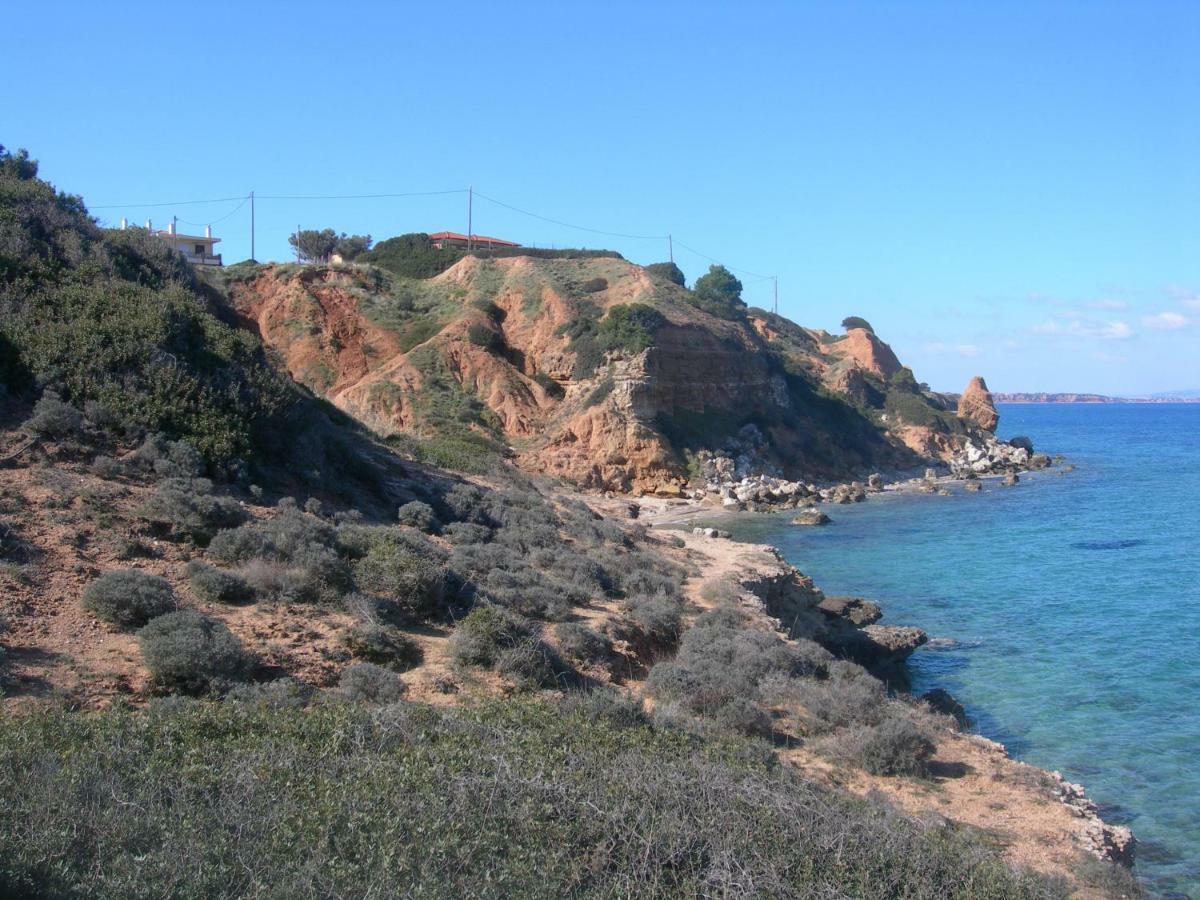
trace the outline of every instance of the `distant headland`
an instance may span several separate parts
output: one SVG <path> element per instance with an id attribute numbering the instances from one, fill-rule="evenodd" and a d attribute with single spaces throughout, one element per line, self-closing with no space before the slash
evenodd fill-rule
<path id="1" fill-rule="evenodd" d="M 1078 404 L 1089 403 L 1093 404 L 1120 403 L 1200 403 L 1200 390 L 1187 390 L 1178 392 L 1160 393 L 1137 397 L 1119 397 L 1088 393 L 1056 393 L 1038 392 L 1032 393 L 1014 392 L 1010 393 L 993 392 L 994 401 L 1001 403 L 1073 403 Z"/>

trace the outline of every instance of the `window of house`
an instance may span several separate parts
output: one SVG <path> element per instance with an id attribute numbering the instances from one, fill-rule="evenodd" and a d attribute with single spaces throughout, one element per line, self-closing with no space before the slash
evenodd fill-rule
<path id="1" fill-rule="evenodd" d="M 205 256 L 205 245 L 201 244 L 194 244 L 194 254 L 198 256 Z"/>

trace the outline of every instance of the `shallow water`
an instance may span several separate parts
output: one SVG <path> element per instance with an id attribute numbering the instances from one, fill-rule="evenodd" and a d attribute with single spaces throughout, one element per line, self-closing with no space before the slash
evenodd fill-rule
<path id="1" fill-rule="evenodd" d="M 863 595 L 882 602 L 889 623 L 919 625 L 936 639 L 911 658 L 915 692 L 944 686 L 963 703 L 982 733 L 1004 743 L 1015 756 L 1083 783 L 1108 821 L 1131 825 L 1140 841 L 1137 870 L 1152 890 L 1200 897 L 1200 518 L 1200 405 L 1046 405 L 1002 406 L 1000 435 L 1028 434 L 1039 451 L 1066 454 L 1076 471 L 1033 473 L 1012 489 L 988 481 L 984 494 L 886 495 L 858 505 L 826 507 L 834 523 L 821 529 L 790 526 L 787 515 L 741 516 L 726 524 L 738 538 L 773 544 L 828 593 Z"/>

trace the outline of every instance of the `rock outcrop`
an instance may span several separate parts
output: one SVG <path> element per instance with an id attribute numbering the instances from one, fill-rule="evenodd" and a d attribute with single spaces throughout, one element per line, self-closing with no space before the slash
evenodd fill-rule
<path id="1" fill-rule="evenodd" d="M 619 258 L 465 258 L 430 280 L 395 278 L 369 266 L 261 266 L 227 280 L 228 297 L 245 324 L 255 329 L 295 379 L 385 436 L 404 432 L 427 438 L 463 427 L 509 447 L 518 464 L 589 488 L 671 496 L 702 490 L 749 508 L 760 492 L 792 499 L 810 495 L 810 481 L 846 480 L 876 469 L 900 470 L 933 458 L 948 461 L 971 437 L 982 443 L 985 434 L 973 420 L 958 420 L 903 367 L 889 346 L 868 329 L 852 328 L 838 338 L 753 309 L 728 319 L 714 316 L 694 303 L 691 293 Z M 653 332 L 631 341 L 627 330 L 603 331 L 615 309 L 621 317 L 636 309 L 653 312 Z M 861 499 L 851 490 L 834 499 L 841 503 Z"/>
<path id="2" fill-rule="evenodd" d="M 957 413 L 960 418 L 972 421 L 985 431 L 994 433 L 999 420 L 999 414 L 995 407 L 992 396 L 983 378 L 975 375 L 971 380 L 959 399 Z"/>

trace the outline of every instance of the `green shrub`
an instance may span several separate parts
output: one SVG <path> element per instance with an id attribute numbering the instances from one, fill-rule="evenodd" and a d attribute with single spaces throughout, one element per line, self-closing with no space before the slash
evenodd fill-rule
<path id="1" fill-rule="evenodd" d="M 848 316 L 841 321 L 842 328 L 847 331 L 854 328 L 864 329 L 873 334 L 874 330 L 868 321 L 858 316 Z"/>
<path id="2" fill-rule="evenodd" d="M 437 560 L 420 555 L 396 533 L 389 533 L 375 537 L 365 555 L 353 565 L 354 579 L 359 588 L 379 597 L 391 600 L 418 616 L 432 616 L 441 612 L 446 598 L 446 571 Z"/>
<path id="3" fill-rule="evenodd" d="M 633 596 L 621 602 L 621 616 L 606 622 L 606 629 L 613 638 L 626 641 L 643 654 L 651 654 L 671 649 L 678 643 L 682 629 L 683 607 L 676 598 L 658 594 Z"/>
<path id="4" fill-rule="evenodd" d="M 654 307 L 640 303 L 612 306 L 603 320 L 599 324 L 597 338 L 602 350 L 621 350 L 627 353 L 634 354 L 653 346 L 657 332 L 667 323 L 665 317 Z"/>
<path id="5" fill-rule="evenodd" d="M 366 622 L 355 626 L 341 636 L 341 642 L 355 658 L 400 671 L 419 666 L 424 656 L 419 645 L 396 628 L 376 622 Z"/>
<path id="6" fill-rule="evenodd" d="M 682 287 L 686 287 L 686 278 L 682 270 L 674 262 L 664 262 L 662 263 L 656 263 L 645 266 L 645 270 L 652 275 L 656 277 L 662 278 L 671 283 Z"/>
<path id="7" fill-rule="evenodd" d="M 877 724 L 848 729 L 825 739 L 820 745 L 823 752 L 858 766 L 872 774 L 882 776 L 921 776 L 928 773 L 928 763 L 937 748 L 928 732 L 909 719 L 899 714 L 893 714 Z"/>
<path id="8" fill-rule="evenodd" d="M 200 599 L 211 602 L 230 604 L 246 603 L 254 599 L 253 590 L 243 577 L 206 564 L 198 560 L 192 560 L 187 564 L 186 571 L 191 589 Z"/>
<path id="9" fill-rule="evenodd" d="M 581 284 L 579 290 L 583 293 L 595 293 L 606 290 L 609 287 L 607 279 L 600 277 L 596 277 L 587 280 Z"/>
<path id="10" fill-rule="evenodd" d="M 830 665 L 830 678 L 820 681 L 803 680 L 794 682 L 791 687 L 791 698 L 803 707 L 809 716 L 807 727 L 810 733 L 818 734 L 840 728 L 863 725 L 874 725 L 880 721 L 885 712 L 887 700 L 886 690 L 881 682 L 853 663 L 840 662 Z"/>
<path id="11" fill-rule="evenodd" d="M 441 524 L 431 506 L 421 501 L 412 501 L 399 507 L 398 518 L 401 523 L 415 528 L 428 534 L 438 534 L 441 530 Z"/>
<path id="12" fill-rule="evenodd" d="M 508 647 L 502 649 L 496 657 L 495 668 L 499 673 L 511 679 L 519 689 L 526 690 L 559 686 L 560 671 L 563 667 L 561 662 L 547 645 L 535 639 L 523 639 Z"/>
<path id="13" fill-rule="evenodd" d="M 125 629 L 136 628 L 175 609 L 176 603 L 174 592 L 169 582 L 162 578 L 136 570 L 123 570 L 105 573 L 88 585 L 82 596 L 82 607 L 105 621 Z"/>
<path id="14" fill-rule="evenodd" d="M 300 511 L 290 499 L 281 501 L 275 515 L 266 521 L 220 532 L 210 542 L 207 553 L 211 558 L 229 565 L 242 564 L 240 573 L 261 598 L 295 602 L 327 602 L 343 595 L 351 586 L 350 569 L 337 553 L 337 531 L 330 523 Z"/>
<path id="15" fill-rule="evenodd" d="M 502 653 L 533 636 L 532 628 L 524 618 L 500 606 L 486 604 L 478 606 L 457 623 L 450 639 L 450 653 L 455 662 L 462 665 L 490 668 L 497 664 Z"/>
<path id="16" fill-rule="evenodd" d="M 151 524 L 170 529 L 174 533 L 189 538 L 199 544 L 207 544 L 220 530 L 234 528 L 246 520 L 248 514 L 234 498 L 215 495 L 210 480 L 198 478 L 167 478 L 139 509 L 137 513 Z"/>
<path id="17" fill-rule="evenodd" d="M 559 647 L 566 656 L 587 663 L 599 663 L 609 658 L 612 652 L 612 643 L 608 637 L 580 623 L 565 622 L 556 625 L 554 631 Z"/>
<path id="18" fill-rule="evenodd" d="M 363 662 L 344 669 L 339 681 L 339 692 L 347 699 L 352 701 L 373 704 L 388 704 L 400 701 L 406 692 L 406 684 L 393 672 L 369 662 Z"/>
<path id="19" fill-rule="evenodd" d="M 26 430 L 38 437 L 59 440 L 76 439 L 81 435 L 83 424 L 83 414 L 74 407 L 63 402 L 59 394 L 51 390 L 46 390 L 35 405 L 31 417 L 23 424 Z"/>
<path id="20" fill-rule="evenodd" d="M 468 340 L 475 345 L 493 351 L 501 350 L 504 345 L 503 337 L 494 328 L 478 323 L 472 323 L 468 328 Z"/>
<path id="21" fill-rule="evenodd" d="M 290 678 L 281 678 L 267 683 L 240 683 L 233 685 L 223 699 L 228 702 L 245 704 L 267 709 L 298 709 L 306 707 L 309 703 L 311 691 Z"/>
<path id="22" fill-rule="evenodd" d="M 223 623 L 192 610 L 185 610 L 162 615 L 152 620 L 137 633 L 144 662 L 150 672 L 154 683 L 159 689 L 188 694 L 198 694 L 224 686 L 227 682 L 241 680 L 250 669 L 250 660 L 238 640 Z"/>

